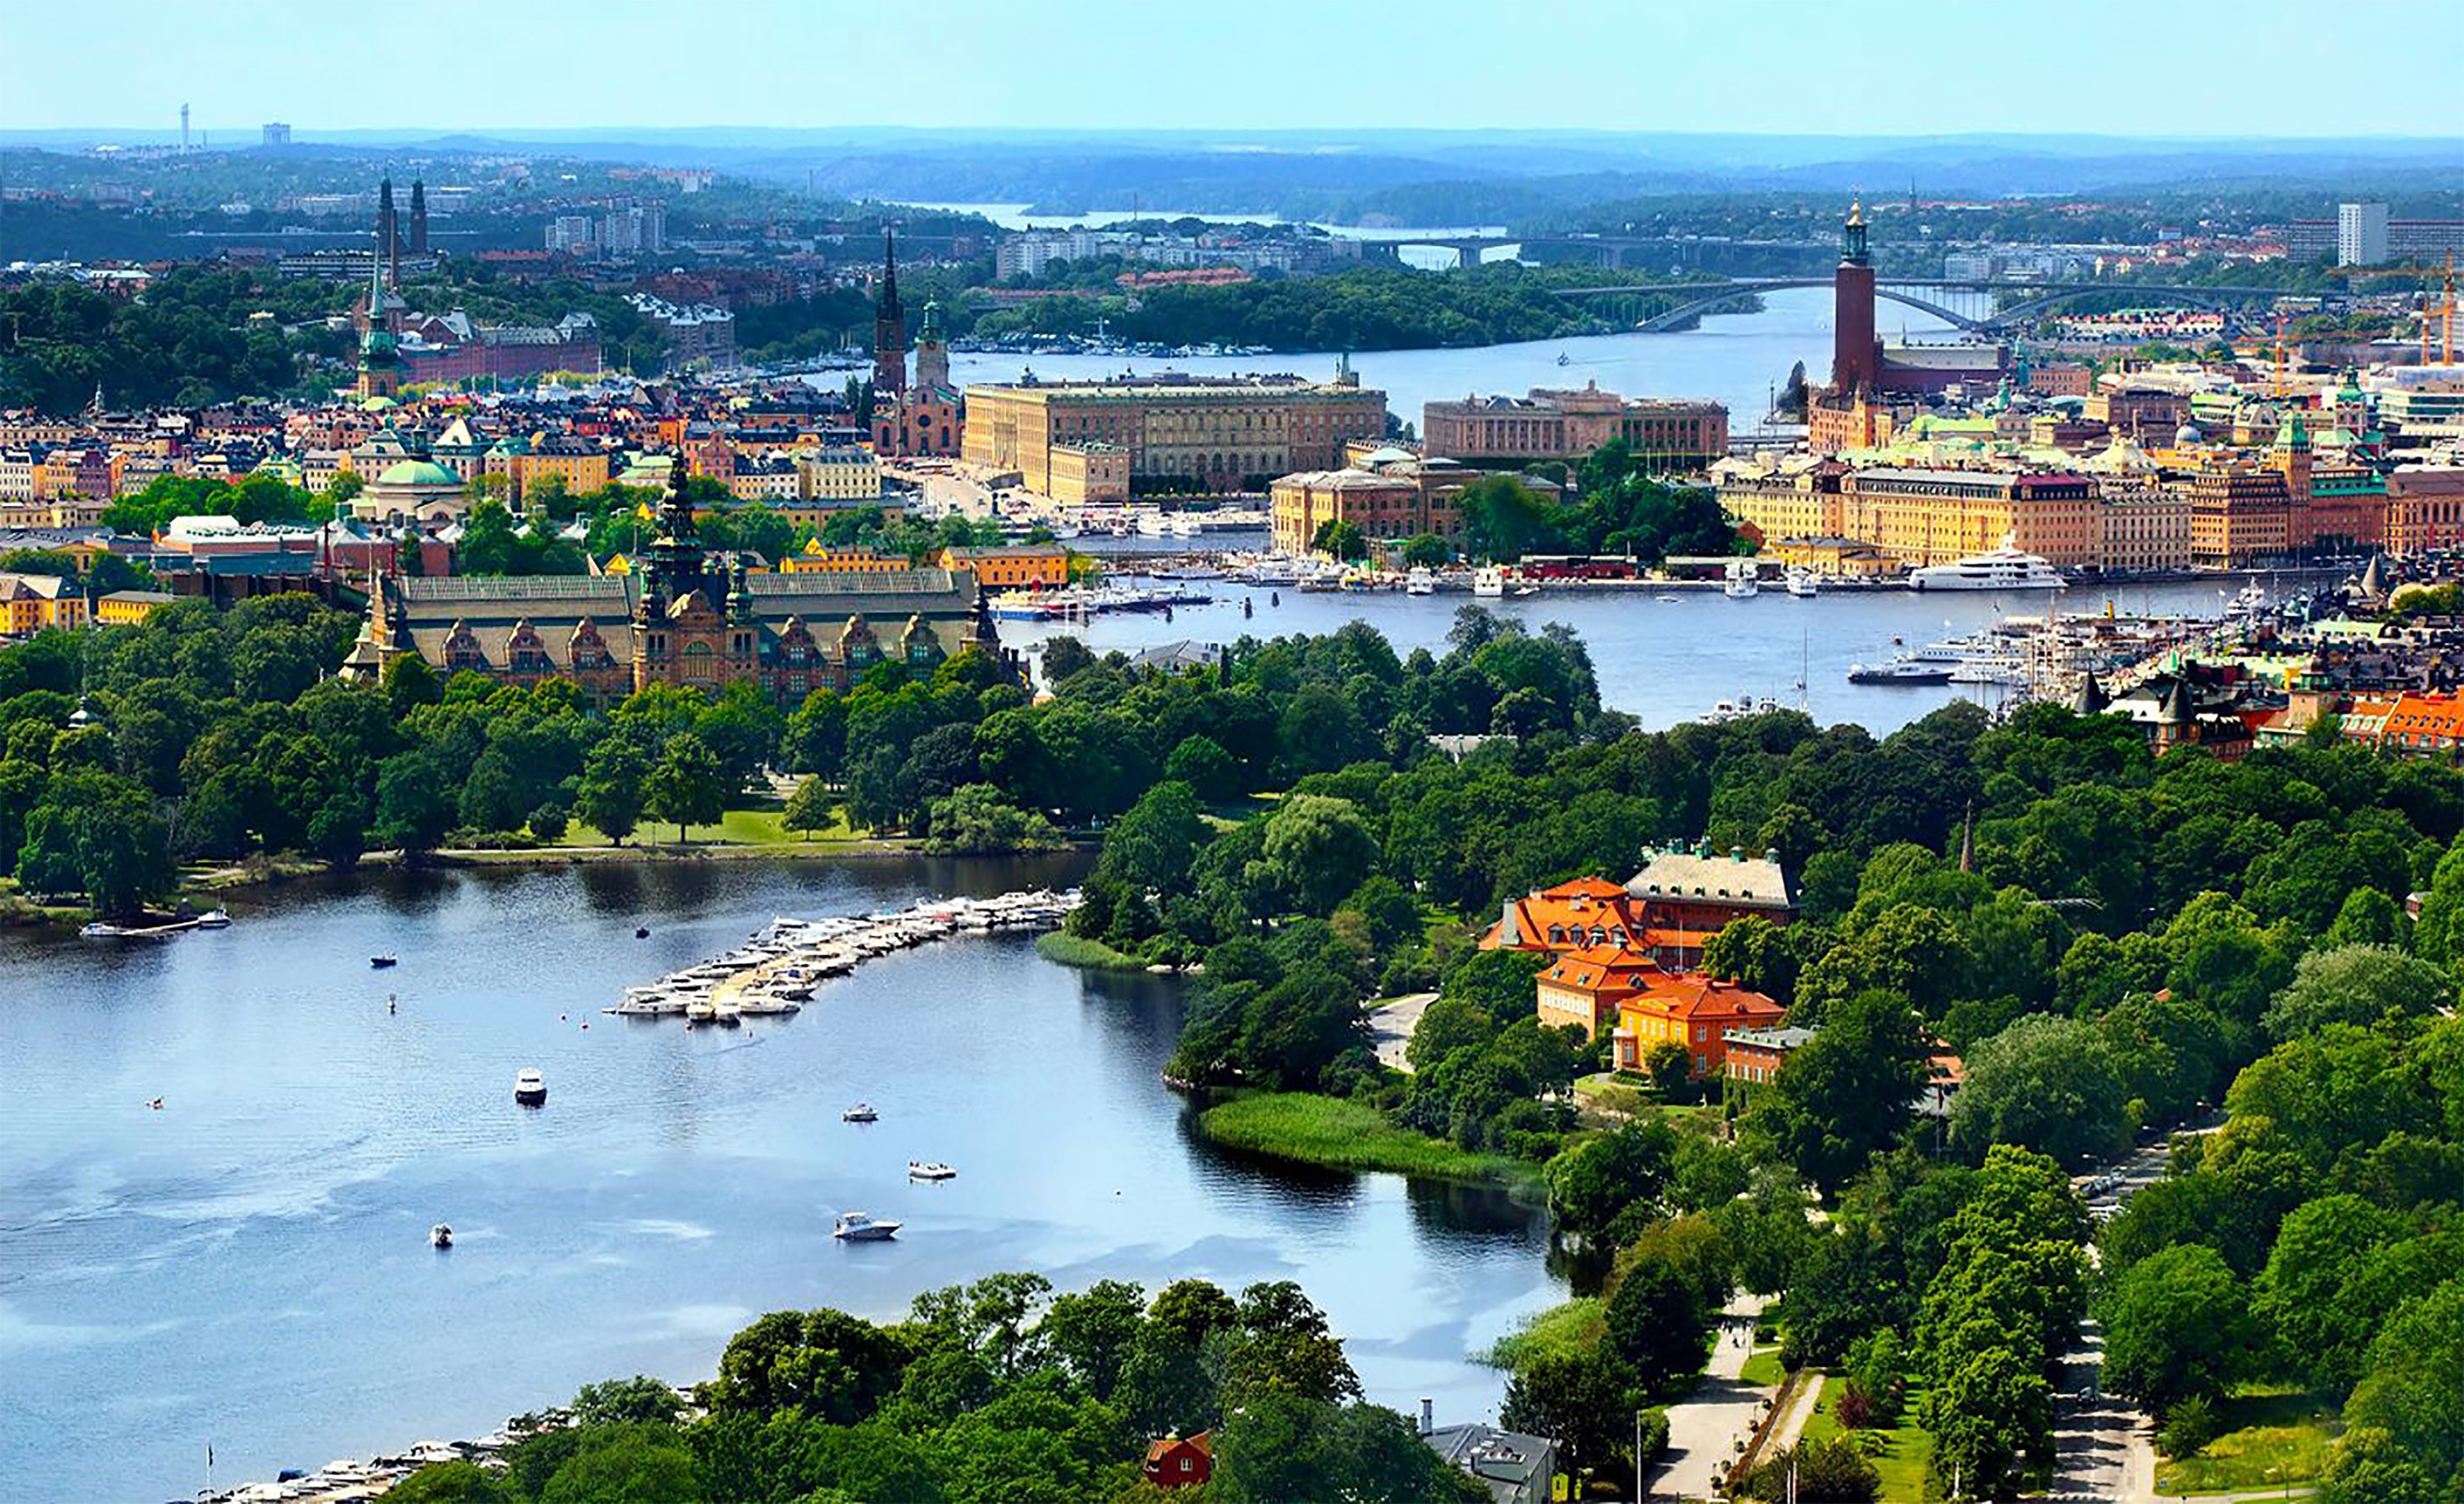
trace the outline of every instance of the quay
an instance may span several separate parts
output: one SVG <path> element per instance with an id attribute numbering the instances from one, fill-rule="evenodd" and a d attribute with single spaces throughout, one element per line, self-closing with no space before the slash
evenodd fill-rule
<path id="1" fill-rule="evenodd" d="M 735 1028 L 745 1017 L 793 1015 L 822 982 L 854 971 L 864 961 L 927 942 L 970 934 L 1056 928 L 1082 899 L 1078 890 L 1037 890 L 979 899 L 962 897 L 921 901 L 904 910 L 810 919 L 781 916 L 722 956 L 680 969 L 653 983 L 627 989 L 622 1002 L 602 1011 L 623 1017 L 684 1016 L 689 1027 L 710 1024 Z"/>

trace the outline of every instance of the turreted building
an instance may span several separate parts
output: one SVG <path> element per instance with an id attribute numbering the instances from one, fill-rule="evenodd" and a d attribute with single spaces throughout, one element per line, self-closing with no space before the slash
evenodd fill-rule
<path id="1" fill-rule="evenodd" d="M 558 676 L 574 681 L 605 703 L 661 682 L 716 692 L 738 681 L 755 680 L 781 705 L 796 705 L 813 689 L 847 690 L 874 666 L 895 658 L 924 672 L 966 651 L 988 652 L 1014 674 L 1015 658 L 1001 648 L 974 575 L 964 570 L 897 569 L 860 574 L 781 573 L 747 571 L 740 559 L 715 565 L 701 546 L 678 461 L 657 514 L 658 532 L 631 574 L 515 578 L 382 576 L 372 589 L 369 613 L 344 672 L 375 677 L 392 658 L 415 653 L 441 675 L 469 671 L 524 685 Z"/>

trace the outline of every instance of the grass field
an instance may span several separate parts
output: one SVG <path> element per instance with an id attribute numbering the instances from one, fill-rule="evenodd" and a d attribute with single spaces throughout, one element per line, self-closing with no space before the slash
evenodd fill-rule
<path id="1" fill-rule="evenodd" d="M 1056 931 L 1039 937 L 1035 948 L 1040 956 L 1058 963 L 1100 970 L 1144 970 L 1146 963 L 1137 958 L 1119 951 L 1099 940 Z"/>
<path id="2" fill-rule="evenodd" d="M 686 840 L 693 843 L 764 846 L 824 845 L 863 839 L 846 824 L 844 809 L 836 810 L 831 827 L 809 833 L 786 830 L 780 823 L 783 808 L 774 802 L 748 807 L 726 810 L 716 826 L 687 826 Z M 601 848 L 611 844 L 603 832 L 576 819 L 556 845 L 560 847 Z M 630 845 L 671 845 L 677 838 L 674 825 L 646 821 L 627 839 Z"/>
<path id="3" fill-rule="evenodd" d="M 1478 1358 L 1480 1361 L 1496 1368 L 1510 1369 L 1530 1358 L 1548 1354 L 1573 1355 L 1587 1351 L 1601 1338 L 1604 1304 L 1598 1297 L 1577 1296 L 1526 1317 L 1516 1331 L 1499 1339 Z"/>
<path id="4" fill-rule="evenodd" d="M 1234 1098 L 1205 1111 L 1198 1125 L 1213 1141 L 1243 1151 L 1337 1169 L 1394 1172 L 1432 1179 L 1515 1183 L 1535 1182 L 1537 1167 L 1510 1157 L 1471 1153 L 1434 1138 L 1396 1126 L 1375 1109 L 1359 1103 L 1308 1094 L 1263 1094 Z"/>
<path id="5" fill-rule="evenodd" d="M 1750 1353 L 1740 1373 L 1740 1382 L 1759 1387 L 1777 1387 L 1786 1375 L 1780 1360 L 1780 1349 L 1775 1345 L 1758 1348 Z"/>
<path id="6" fill-rule="evenodd" d="M 1915 1417 L 1924 1395 L 1922 1389 L 1910 1388 L 1899 1427 L 1866 1431 L 1871 1446 L 1865 1454 L 1881 1474 L 1881 1504 L 1923 1504 L 1932 1443 L 1930 1435 L 1916 1424 Z M 1808 1419 L 1801 1440 L 1829 1440 L 1843 1434 L 1836 1417 L 1836 1406 L 1845 1382 L 1835 1374 L 1824 1377 L 1815 1412 Z"/>
<path id="7" fill-rule="evenodd" d="M 2159 1461 L 2156 1491 L 2164 1494 L 2190 1494 L 2277 1489 L 2312 1482 L 2323 1467 L 2328 1447 L 2341 1427 L 2338 1408 L 2306 1394 L 2262 1390 L 2240 1393 L 2217 1404 L 2217 1417 L 2223 1432 L 2197 1454 L 2176 1462 Z"/>

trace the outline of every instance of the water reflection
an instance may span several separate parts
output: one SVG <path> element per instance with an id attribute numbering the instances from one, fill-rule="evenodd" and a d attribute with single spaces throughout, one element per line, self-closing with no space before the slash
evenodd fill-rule
<path id="1" fill-rule="evenodd" d="M 44 1478 L 60 1498 L 150 1497 L 196 1485 L 192 1461 L 212 1441 L 226 1480 L 439 1434 L 469 1434 L 609 1373 L 707 1374 L 727 1332 L 760 1310 L 826 1304 L 891 1316 L 920 1290 L 1018 1266 L 1086 1278 L 1300 1279 L 1350 1339 L 1372 1396 L 1406 1407 L 1431 1393 L 1450 1417 L 1493 1409 L 1499 1382 L 1462 1355 L 1554 1295 L 1535 1212 L 1485 1191 L 1275 1168 L 1195 1141 L 1159 1073 L 1181 1018 L 1181 983 L 1140 973 L 1077 973 L 1042 962 L 1023 937 L 975 938 L 889 957 L 821 989 L 802 1015 L 720 1033 L 601 1014 L 626 986 L 722 949 L 775 914 L 854 912 L 941 893 L 1069 882 L 1084 857 L 1020 863 L 913 858 L 366 873 L 239 897 L 233 929 L 126 948 L 29 939 L 0 948 L 0 1476 Z M 910 1231 L 890 1249 L 850 1250 L 828 1238 L 830 1213 L 853 1206 L 904 1220 Z M 510 1080 L 525 1065 L 548 1073 L 549 1105 L 516 1108 Z M 948 1159 L 962 1173 L 944 1186 L 908 1183 L 909 1157 Z M 457 1228 L 456 1249 L 438 1256 L 423 1235 L 440 1218 Z M 838 1121 L 860 1096 L 884 1112 L 870 1130 Z"/>

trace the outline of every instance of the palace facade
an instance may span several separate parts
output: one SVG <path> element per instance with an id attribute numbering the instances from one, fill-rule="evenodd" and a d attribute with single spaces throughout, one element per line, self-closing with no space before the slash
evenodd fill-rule
<path id="1" fill-rule="evenodd" d="M 442 675 L 470 671 L 522 685 L 566 677 L 605 702 L 656 683 L 716 690 L 751 679 L 782 705 L 797 704 L 813 689 L 847 690 L 874 666 L 894 659 L 924 670 L 970 650 L 990 652 L 1016 673 L 1015 658 L 1002 650 L 974 575 L 961 569 L 895 569 L 852 573 L 770 573 L 713 564 L 699 543 L 679 460 L 658 515 L 659 533 L 635 568 L 622 575 L 513 578 L 379 576 L 346 675 L 374 677 L 394 658 L 414 654 Z"/>

